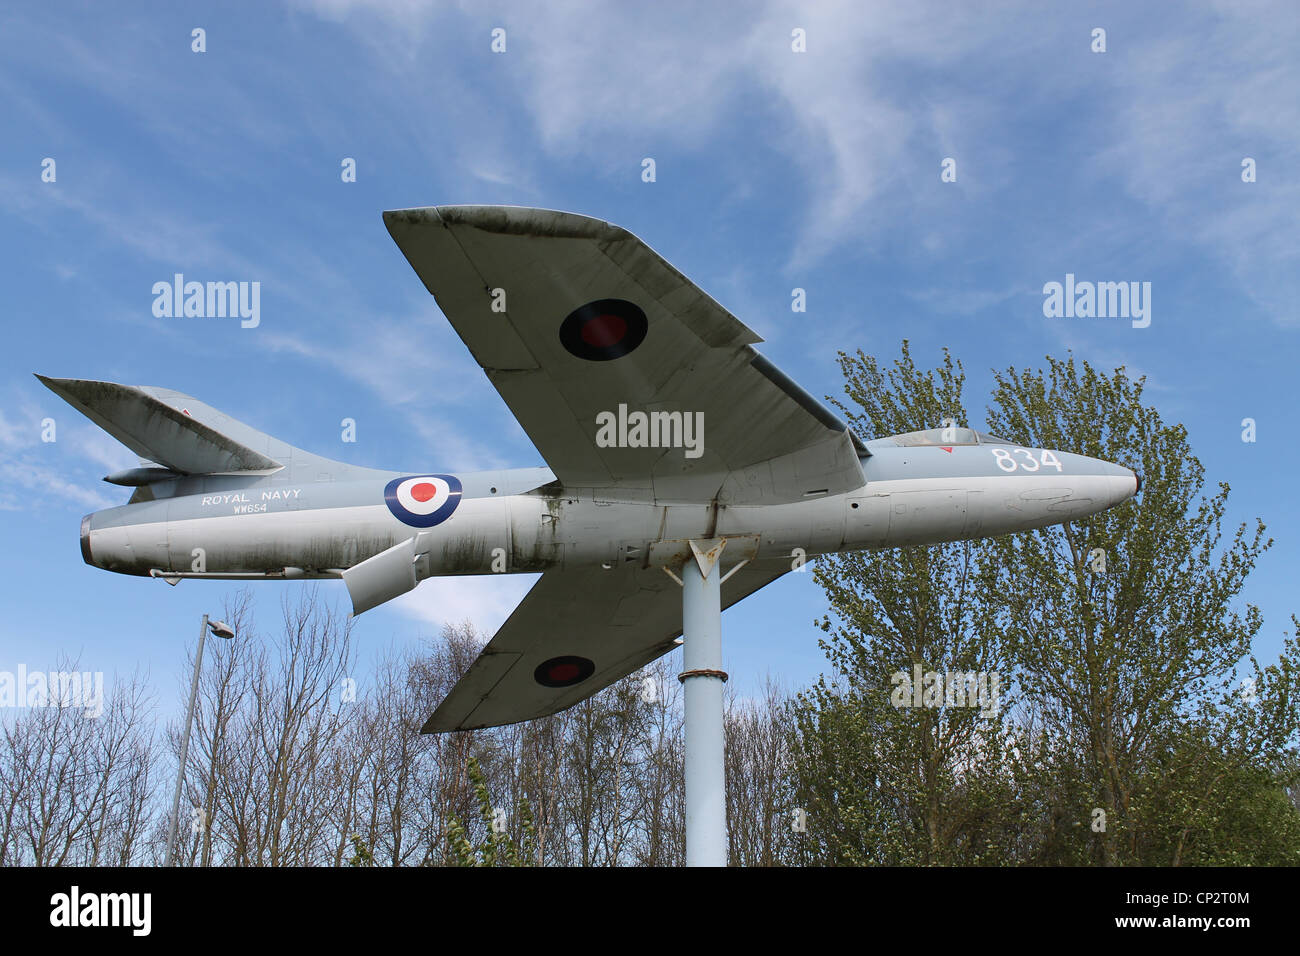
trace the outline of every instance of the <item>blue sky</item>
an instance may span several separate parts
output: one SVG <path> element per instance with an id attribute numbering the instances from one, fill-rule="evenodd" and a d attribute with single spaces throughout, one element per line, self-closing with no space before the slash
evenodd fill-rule
<path id="1" fill-rule="evenodd" d="M 182 685 L 182 646 L 227 590 L 225 583 L 160 584 L 85 567 L 76 543 L 80 515 L 126 498 L 99 477 L 136 459 L 36 383 L 31 372 L 176 388 L 300 447 L 361 465 L 450 472 L 542 462 L 383 229 L 382 209 L 449 203 L 510 203 L 563 209 L 607 219 L 636 233 L 767 340 L 759 349 L 815 395 L 840 393 L 836 349 L 861 349 L 891 359 L 906 336 L 919 363 L 936 364 L 945 345 L 967 365 L 971 405 L 981 408 L 993 367 L 1026 366 L 1065 352 L 1147 376 L 1148 397 L 1168 420 L 1185 422 L 1210 486 L 1231 483 L 1231 523 L 1263 517 L 1275 539 L 1245 594 L 1266 616 L 1257 653 L 1275 656 L 1295 610 L 1294 570 L 1300 563 L 1294 428 L 1300 262 L 1300 13 L 1294 3 L 1046 4 L 695 4 L 461 3 L 300 0 L 288 3 L 50 4 L 0 12 L 0 275 L 8 304 L 0 363 L 0 566 L 7 609 L 0 626 L 0 668 L 52 666 L 61 651 L 100 671 L 148 669 L 168 710 Z M 724 655 L 739 691 L 752 692 L 767 673 L 794 687 L 812 681 L 823 666 L 813 622 L 825 604 L 810 575 L 791 575 L 726 614 Z M 358 620 L 361 655 L 434 634 L 441 620 L 469 618 L 490 633 L 527 589 L 531 578 L 433 581 Z M 261 281 L 261 325 L 244 330 L 235 319 L 155 319 L 151 286 L 180 272 L 197 279 Z M 1043 286 L 1065 278 L 1152 283 L 1152 323 L 1043 317 Z M 286 584 L 254 589 L 267 627 Z M 808 312 L 790 312 L 792 288 L 807 289 Z M 339 441 L 345 417 L 357 420 L 358 442 Z M 943 158 L 956 159 L 957 182 L 940 182 Z M 343 158 L 357 160 L 357 182 L 340 181 Z M 1244 417 L 1257 420 L 1258 441 L 1240 441 Z M 58 441 L 40 441 L 43 418 L 56 419 Z M 1242 158 L 1255 159 L 1257 182 L 1241 181 Z M 193 28 L 206 30 L 206 53 L 191 51 Z M 1091 52 L 1093 28 L 1106 30 L 1106 52 Z M 643 158 L 655 159 L 657 182 L 641 181 Z M 793 29 L 806 30 L 806 53 L 791 51 Z M 41 182 L 44 158 L 56 160 L 56 182 Z M 490 49 L 496 27 L 506 30 L 506 52 Z"/>

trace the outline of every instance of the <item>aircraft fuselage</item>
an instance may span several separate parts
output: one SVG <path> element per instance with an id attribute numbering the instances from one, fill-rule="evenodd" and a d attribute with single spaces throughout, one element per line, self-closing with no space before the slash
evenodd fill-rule
<path id="1" fill-rule="evenodd" d="M 365 477 L 297 483 L 271 475 L 256 478 L 214 475 L 180 479 L 174 495 L 97 512 L 82 521 L 82 552 L 88 564 L 126 574 L 209 577 L 333 577 L 415 537 L 424 576 L 538 572 L 553 568 L 636 563 L 651 567 L 688 539 L 726 537 L 745 541 L 747 557 L 789 557 L 793 563 L 824 553 L 936 543 L 1023 531 L 1093 514 L 1133 496 L 1139 480 L 1129 469 L 1084 456 L 1005 444 L 979 446 L 878 448 L 862 461 L 866 484 L 853 492 L 779 504 L 676 503 L 655 500 L 652 489 L 560 489 L 547 468 L 472 473 L 415 475 L 364 470 Z"/>

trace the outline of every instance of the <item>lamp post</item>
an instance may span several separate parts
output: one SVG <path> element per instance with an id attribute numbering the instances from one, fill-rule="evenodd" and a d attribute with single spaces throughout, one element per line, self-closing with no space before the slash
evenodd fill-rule
<path id="1" fill-rule="evenodd" d="M 178 829 L 180 803 L 193 719 L 206 634 L 210 629 L 215 636 L 229 640 L 235 636 L 234 630 L 223 622 L 217 621 L 210 621 L 208 615 L 204 614 L 202 619 L 188 707 L 185 732 L 183 736 L 166 853 L 164 865 L 169 867 L 173 865 L 175 847 Z"/>

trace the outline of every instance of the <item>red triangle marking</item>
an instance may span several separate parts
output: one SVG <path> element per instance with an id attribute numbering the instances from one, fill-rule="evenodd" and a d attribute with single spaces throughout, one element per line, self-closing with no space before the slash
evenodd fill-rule
<path id="1" fill-rule="evenodd" d="M 952 447 L 944 446 L 940 446 L 942 450 L 948 453 L 952 453 L 953 449 Z"/>

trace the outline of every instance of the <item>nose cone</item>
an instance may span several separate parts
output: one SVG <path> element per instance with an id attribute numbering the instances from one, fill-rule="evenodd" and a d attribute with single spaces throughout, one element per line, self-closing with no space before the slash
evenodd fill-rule
<path id="1" fill-rule="evenodd" d="M 1106 502 L 1104 507 L 1110 507 L 1134 497 L 1141 488 L 1141 478 L 1132 470 L 1123 466 L 1099 460 L 1095 460 L 1103 480 L 1103 490 L 1100 497 Z"/>
<path id="2" fill-rule="evenodd" d="M 1056 513 L 1067 512 L 1076 517 L 1097 513 L 1118 505 L 1134 497 L 1140 489 L 1140 477 L 1131 469 L 1102 459 L 1067 453 L 1054 453 L 1063 464 L 1061 488 L 1068 488 L 1068 500 L 1051 508 Z M 1043 479 L 1052 478 L 1051 484 L 1056 485 L 1056 476 L 1050 474 Z"/>

